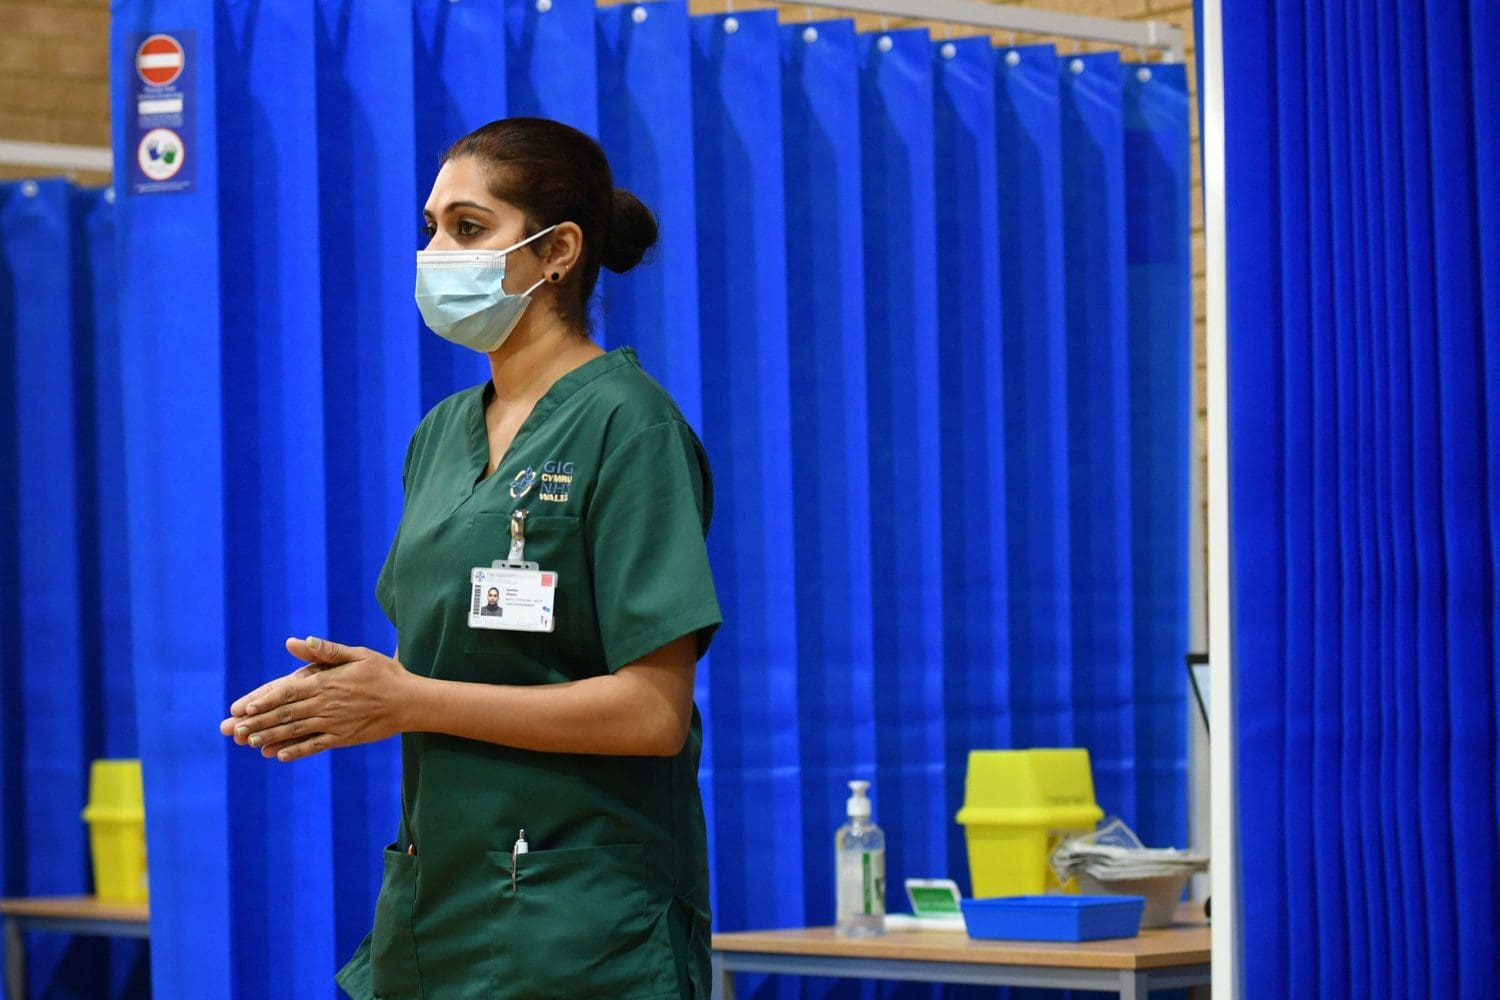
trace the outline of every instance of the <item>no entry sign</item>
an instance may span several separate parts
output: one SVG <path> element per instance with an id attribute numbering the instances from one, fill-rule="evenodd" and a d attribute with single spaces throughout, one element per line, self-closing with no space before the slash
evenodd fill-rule
<path id="1" fill-rule="evenodd" d="M 185 61 L 184 49 L 177 39 L 168 34 L 158 34 L 148 37 L 136 51 L 136 70 L 142 81 L 151 86 L 163 86 L 173 83 L 182 72 Z"/>

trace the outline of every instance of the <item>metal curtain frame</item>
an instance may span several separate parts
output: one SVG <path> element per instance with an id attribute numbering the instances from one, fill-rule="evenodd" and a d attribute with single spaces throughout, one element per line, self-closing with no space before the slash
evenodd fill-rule
<path id="1" fill-rule="evenodd" d="M 1212 926 L 1213 991 L 1224 1000 L 1237 1000 L 1242 994 L 1241 966 L 1244 960 L 1239 929 L 1239 861 L 1237 837 L 1234 627 L 1232 612 L 1227 346 L 1227 266 L 1223 44 L 1223 0 L 1203 0 L 1201 25 L 1203 125 L 1202 130 L 1207 306 L 1205 347 L 1207 411 L 1208 601 L 1210 659 L 1214 672 L 1210 703 L 1211 853 L 1216 860 L 1211 874 L 1215 916 Z"/>
<path id="2" fill-rule="evenodd" d="M 8 165 L 49 168 L 67 170 L 82 170 L 108 172 L 112 169 L 112 154 L 108 148 L 10 140 L 0 139 L 0 165 Z"/>
<path id="3" fill-rule="evenodd" d="M 1161 20 L 1128 21 L 1010 5 L 998 5 L 970 0 L 817 0 L 817 6 L 921 20 L 950 22 L 992 29 L 1114 43 L 1138 48 L 1164 50 L 1170 61 L 1182 61 L 1185 54 L 1184 31 Z"/>
<path id="4" fill-rule="evenodd" d="M 1053 966 L 992 965 L 957 962 L 841 956 L 790 955 L 782 953 L 714 952 L 712 956 L 712 1000 L 735 1000 L 735 973 L 781 974 L 820 977 L 1058 989 L 1074 989 L 1114 993 L 1123 1000 L 1146 1000 L 1153 991 L 1203 986 L 1211 981 L 1211 968 L 1205 963 L 1147 969 L 1124 969 Z"/>

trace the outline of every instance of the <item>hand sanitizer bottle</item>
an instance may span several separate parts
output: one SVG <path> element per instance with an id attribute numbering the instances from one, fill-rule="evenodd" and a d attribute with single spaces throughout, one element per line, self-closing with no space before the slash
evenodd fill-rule
<path id="1" fill-rule="evenodd" d="M 836 833 L 836 934 L 842 937 L 868 937 L 884 934 L 885 840 L 883 832 L 871 820 L 871 804 L 866 795 L 870 782 L 856 780 L 848 783 L 853 795 L 847 800 L 848 821 Z"/>

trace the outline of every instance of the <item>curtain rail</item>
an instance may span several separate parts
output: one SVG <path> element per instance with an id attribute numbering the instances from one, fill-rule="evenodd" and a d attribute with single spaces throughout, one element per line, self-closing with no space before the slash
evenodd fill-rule
<path id="1" fill-rule="evenodd" d="M 992 29 L 1115 43 L 1138 48 L 1164 50 L 1170 61 L 1183 61 L 1185 54 L 1184 33 L 1181 29 L 1165 22 L 1152 20 L 1135 22 L 1008 5 L 996 5 L 968 0 L 816 0 L 817 6 L 906 18 L 952 22 Z"/>
<path id="2" fill-rule="evenodd" d="M 112 151 L 107 148 L 9 140 L 0 139 L 0 165 L 107 172 L 112 171 Z"/>

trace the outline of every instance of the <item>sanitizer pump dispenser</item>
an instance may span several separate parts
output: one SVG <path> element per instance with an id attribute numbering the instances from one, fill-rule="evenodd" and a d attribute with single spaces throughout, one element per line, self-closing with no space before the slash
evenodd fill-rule
<path id="1" fill-rule="evenodd" d="M 836 933 L 842 937 L 869 937 L 884 934 L 885 896 L 885 840 L 883 832 L 871 820 L 871 803 L 867 796 L 869 781 L 854 780 L 848 783 L 852 793 L 847 802 L 848 821 L 836 833 Z"/>

